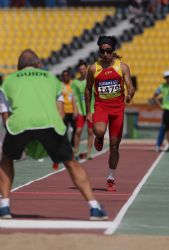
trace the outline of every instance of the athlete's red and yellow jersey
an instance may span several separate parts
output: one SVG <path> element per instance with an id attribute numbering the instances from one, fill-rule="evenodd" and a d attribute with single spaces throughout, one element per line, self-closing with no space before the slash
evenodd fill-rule
<path id="1" fill-rule="evenodd" d="M 113 65 L 107 68 L 103 68 L 98 60 L 95 64 L 96 68 L 96 70 L 94 76 L 95 81 L 94 82 L 95 97 L 95 101 L 101 103 L 106 103 L 116 107 L 121 105 L 124 104 L 124 85 L 123 74 L 120 65 L 121 61 L 118 59 L 116 59 Z"/>

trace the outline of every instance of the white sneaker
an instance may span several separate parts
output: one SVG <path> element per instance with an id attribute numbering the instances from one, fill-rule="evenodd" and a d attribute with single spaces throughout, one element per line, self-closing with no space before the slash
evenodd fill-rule
<path id="1" fill-rule="evenodd" d="M 161 151 L 159 146 L 156 145 L 155 150 L 156 152 L 160 152 Z"/>

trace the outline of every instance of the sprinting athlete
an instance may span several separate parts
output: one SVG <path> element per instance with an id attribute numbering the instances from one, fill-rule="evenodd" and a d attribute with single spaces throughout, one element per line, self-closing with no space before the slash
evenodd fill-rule
<path id="1" fill-rule="evenodd" d="M 129 67 L 125 63 L 121 62 L 120 57 L 115 52 L 116 38 L 112 36 L 100 36 L 98 40 L 97 44 L 99 48 L 100 59 L 94 64 L 90 66 L 88 71 L 87 78 L 87 84 L 85 94 L 86 103 L 87 119 L 94 122 L 94 132 L 96 136 L 94 142 L 95 148 L 99 151 L 101 151 L 103 146 L 104 140 L 104 136 L 108 125 L 109 127 L 110 154 L 109 157 L 109 171 L 107 179 L 107 191 L 116 191 L 115 182 L 115 172 L 118 164 L 119 158 L 119 146 L 122 136 L 125 102 L 129 104 L 134 95 L 135 91 L 131 80 Z M 91 95 L 93 86 L 94 84 L 95 103 L 94 108 L 95 110 L 94 115 L 91 114 L 90 109 L 90 105 Z M 127 90 L 127 96 L 124 95 L 124 83 L 126 84 Z"/>
<path id="2" fill-rule="evenodd" d="M 102 220 L 107 219 L 107 215 L 96 200 L 92 191 L 89 179 L 84 168 L 77 162 L 73 158 L 73 154 L 71 146 L 66 133 L 66 128 L 64 124 L 58 108 L 56 108 L 56 97 L 60 90 L 60 84 L 56 83 L 56 77 L 49 72 L 48 72 L 41 69 L 41 61 L 34 51 L 27 49 L 20 54 L 18 62 L 18 71 L 13 73 L 6 78 L 1 88 L 2 92 L 9 103 L 11 111 L 9 118 L 5 121 L 7 130 L 2 147 L 2 157 L 0 163 L 0 192 L 1 196 L 0 201 L 0 218 L 11 218 L 10 203 L 10 191 L 12 186 L 14 175 L 14 160 L 19 159 L 20 158 L 25 147 L 30 141 L 35 140 L 41 143 L 54 163 L 58 163 L 63 162 L 71 177 L 73 182 L 88 202 L 90 207 L 90 220 Z"/>

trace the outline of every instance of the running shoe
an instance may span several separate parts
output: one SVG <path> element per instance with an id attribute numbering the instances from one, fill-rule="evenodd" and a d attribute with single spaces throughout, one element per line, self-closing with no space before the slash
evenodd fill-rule
<path id="1" fill-rule="evenodd" d="M 116 190 L 115 181 L 110 179 L 107 179 L 107 191 L 115 192 Z"/>
<path id="2" fill-rule="evenodd" d="M 54 170 L 58 170 L 59 168 L 59 164 L 55 163 L 53 163 L 53 168 Z"/>
<path id="3" fill-rule="evenodd" d="M 168 146 L 165 151 L 165 152 L 169 152 L 169 146 Z"/>
<path id="4" fill-rule="evenodd" d="M 160 146 L 155 145 L 157 146 L 155 146 L 155 151 L 158 152 L 160 152 L 161 151 Z"/>
<path id="5" fill-rule="evenodd" d="M 10 207 L 8 206 L 4 207 L 1 207 L 0 210 L 0 218 L 7 219 L 11 219 L 12 217 L 10 210 Z"/>
<path id="6" fill-rule="evenodd" d="M 103 209 L 103 208 L 98 209 L 100 208 L 91 208 L 90 211 L 90 220 L 95 221 L 107 220 L 108 218 L 107 214 L 106 213 Z"/>
<path id="7" fill-rule="evenodd" d="M 86 159 L 88 160 L 92 160 L 93 158 L 93 157 L 89 155 L 89 157 L 88 155 Z"/>
<path id="8" fill-rule="evenodd" d="M 76 154 L 75 156 L 74 154 L 74 159 L 77 161 L 81 160 L 80 159 L 78 154 Z"/>
<path id="9" fill-rule="evenodd" d="M 93 158 L 91 154 L 92 153 L 87 153 L 86 158 L 88 160 L 92 160 Z"/>
<path id="10" fill-rule="evenodd" d="M 104 142 L 104 138 L 103 137 L 101 138 L 95 137 L 94 144 L 95 148 L 97 151 L 101 151 L 103 147 Z"/>
<path id="11" fill-rule="evenodd" d="M 87 152 L 81 152 L 79 155 L 79 159 L 85 159 L 87 155 Z"/>

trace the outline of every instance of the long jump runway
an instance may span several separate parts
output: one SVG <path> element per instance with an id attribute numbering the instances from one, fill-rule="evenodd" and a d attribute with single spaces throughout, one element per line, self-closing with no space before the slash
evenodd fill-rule
<path id="1" fill-rule="evenodd" d="M 154 151 L 153 145 L 135 144 L 122 144 L 120 150 L 120 159 L 117 171 L 116 180 L 117 192 L 106 192 L 106 179 L 108 171 L 108 152 L 96 156 L 93 160 L 84 162 L 82 164 L 89 174 L 94 192 L 97 199 L 105 208 L 109 216 L 109 220 L 102 222 L 92 222 L 88 220 L 89 216 L 89 209 L 88 205 L 79 192 L 73 184 L 66 170 L 62 169 L 46 177 L 29 183 L 12 192 L 11 199 L 11 207 L 14 218 L 11 220 L 0 220 L 0 232 L 33 231 L 38 232 L 55 232 L 59 233 L 66 232 L 87 232 L 111 234 L 116 230 L 129 206 L 134 200 L 142 186 L 155 166 L 155 163 L 158 159 L 160 155 Z"/>

